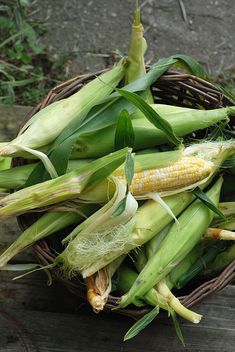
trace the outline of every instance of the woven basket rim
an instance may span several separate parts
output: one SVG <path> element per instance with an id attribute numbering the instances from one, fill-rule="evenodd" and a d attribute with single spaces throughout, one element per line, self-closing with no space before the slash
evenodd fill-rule
<path id="1" fill-rule="evenodd" d="M 170 69 L 166 72 L 153 84 L 151 88 L 153 95 L 157 93 L 159 101 L 167 103 L 169 101 L 175 105 L 197 107 L 200 103 L 207 109 L 211 109 L 221 107 L 234 105 L 234 103 L 226 96 L 213 84 L 191 74 L 184 72 Z M 62 83 L 50 90 L 46 96 L 34 107 L 26 114 L 21 123 L 20 128 L 38 111 L 51 103 L 69 96 L 79 89 L 90 80 L 106 71 L 107 69 L 92 73 L 88 73 L 74 77 Z M 220 290 L 235 279 L 235 259 L 227 268 L 216 277 L 200 285 L 190 293 L 179 298 L 183 304 L 187 307 L 194 305 L 214 292 Z M 58 269 L 52 268 L 51 271 L 54 278 L 65 286 L 69 291 L 78 296 L 85 298 L 86 293 L 84 287 L 73 280 L 65 280 Z M 33 245 L 35 253 L 40 263 L 47 265 L 53 261 L 53 253 L 48 244 L 46 238 Z M 137 320 L 151 309 L 149 307 L 131 308 L 117 309 L 113 312 L 129 316 Z M 104 309 L 108 311 L 114 308 L 119 298 L 110 295 Z M 29 226 L 24 216 L 18 216 L 19 227 L 23 230 Z M 21 158 L 14 158 L 12 167 L 23 164 L 27 161 Z"/>

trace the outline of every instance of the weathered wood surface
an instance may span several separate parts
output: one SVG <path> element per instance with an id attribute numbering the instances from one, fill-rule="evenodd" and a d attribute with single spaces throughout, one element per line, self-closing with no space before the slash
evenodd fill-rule
<path id="1" fill-rule="evenodd" d="M 134 322 L 129 319 L 113 314 L 102 313 L 98 315 L 92 313 L 87 304 L 74 297 L 58 284 L 54 283 L 48 288 L 47 283 L 47 278 L 44 273 L 38 272 L 16 281 L 12 280 L 16 273 L 1 271 L 0 276 L 0 352 L 77 352 L 142 352 L 146 351 L 173 352 L 189 351 L 198 352 L 211 351 L 234 352 L 235 336 L 235 286 L 230 286 L 219 293 L 215 294 L 193 309 L 204 315 L 202 322 L 198 326 L 181 320 L 181 325 L 186 344 L 185 348 L 179 343 L 171 323 L 164 314 L 155 321 L 138 336 L 129 342 L 123 342 L 123 337 L 125 333 Z M 15 221 L 10 221 L 0 225 L 1 247 L 5 246 L 19 234 L 19 229 Z M 34 260 L 32 251 L 28 251 L 17 258 L 17 260 L 30 262 Z M 16 121 L 18 114 L 17 109 L 11 109 L 11 121 Z M 8 135 L 5 140 L 10 137 L 4 125 L 0 123 L 0 136 L 3 132 Z M 0 108 L 0 122 L 5 114 Z"/>
<path id="2" fill-rule="evenodd" d="M 133 340 L 124 343 L 122 339 L 124 334 L 133 322 L 129 319 L 115 315 L 100 314 L 96 315 L 87 310 L 81 303 L 57 285 L 47 288 L 41 275 L 35 274 L 30 278 L 22 280 L 17 283 L 9 280 L 11 276 L 4 273 L 3 288 L 1 282 L 0 293 L 1 300 L 0 309 L 0 326 L 1 330 L 0 341 L 0 351 L 34 351 L 47 352 L 52 351 L 71 352 L 80 351 L 95 352 L 99 351 L 106 352 L 115 351 L 130 352 L 157 351 L 192 351 L 196 352 L 213 351 L 234 352 L 235 332 L 235 287 L 231 286 L 211 297 L 194 309 L 203 314 L 204 318 L 198 326 L 182 321 L 181 326 L 185 338 L 186 348 L 180 345 L 170 321 L 166 317 L 162 317 L 154 322 Z M 22 347 L 22 337 L 29 348 Z"/>

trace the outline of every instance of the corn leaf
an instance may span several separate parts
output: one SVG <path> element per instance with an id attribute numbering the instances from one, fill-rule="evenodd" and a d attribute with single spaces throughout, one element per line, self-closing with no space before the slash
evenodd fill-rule
<path id="1" fill-rule="evenodd" d="M 171 56 L 171 58 L 177 60 L 177 63 L 174 65 L 185 70 L 189 72 L 194 75 L 206 80 L 210 81 L 210 79 L 208 75 L 205 71 L 204 69 L 196 60 L 189 56 L 183 54 L 179 54 Z"/>
<path id="2" fill-rule="evenodd" d="M 134 174 L 134 159 L 131 153 L 129 151 L 127 154 L 125 165 L 125 176 L 128 186 L 130 187 Z"/>
<path id="3" fill-rule="evenodd" d="M 194 195 L 199 199 L 211 210 L 215 213 L 221 218 L 224 220 L 226 220 L 226 217 L 211 200 L 199 187 L 196 187 L 193 191 Z"/>
<path id="4" fill-rule="evenodd" d="M 119 216 L 125 211 L 127 199 L 127 194 L 118 204 L 116 208 L 112 214 L 112 217 L 116 217 Z"/>
<path id="5" fill-rule="evenodd" d="M 146 314 L 131 327 L 127 332 L 124 337 L 124 341 L 126 341 L 134 337 L 139 333 L 153 321 L 159 313 L 159 308 L 158 306 L 156 307 L 148 313 Z"/>
<path id="6" fill-rule="evenodd" d="M 222 168 L 231 168 L 235 167 L 235 156 L 233 156 L 231 157 L 226 160 L 225 161 L 222 165 Z"/>
<path id="7" fill-rule="evenodd" d="M 121 95 L 131 102 L 138 108 L 141 110 L 141 111 L 152 124 L 157 128 L 161 130 L 166 134 L 169 141 L 177 146 L 181 145 L 181 140 L 176 136 L 169 122 L 167 121 L 158 114 L 149 104 L 145 102 L 145 100 L 135 93 L 124 91 L 126 90 L 120 89 L 116 89 L 120 94 Z"/>
<path id="8" fill-rule="evenodd" d="M 120 148 L 127 147 L 133 147 L 135 138 L 134 131 L 131 120 L 130 116 L 127 110 L 122 110 L 122 111 L 117 122 L 117 124 L 115 134 L 115 150 L 122 149 Z"/>
<path id="9" fill-rule="evenodd" d="M 175 313 L 173 310 L 170 314 L 173 322 L 176 333 L 179 339 L 183 345 L 184 347 L 185 345 L 184 338 L 182 334 L 182 332 L 180 328 L 180 326 Z"/>

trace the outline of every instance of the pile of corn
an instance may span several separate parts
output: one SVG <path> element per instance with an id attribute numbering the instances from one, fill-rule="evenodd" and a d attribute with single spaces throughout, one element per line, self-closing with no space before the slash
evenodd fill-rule
<path id="1" fill-rule="evenodd" d="M 127 332 L 125 339 L 133 337 L 155 318 L 160 309 L 166 310 L 173 319 L 178 335 L 182 339 L 176 320 L 176 314 L 195 323 L 200 322 L 201 316 L 183 306 L 174 294 L 190 281 L 215 276 L 235 258 L 235 200 L 229 185 L 234 188 L 235 143 L 228 117 L 235 115 L 235 107 L 228 107 L 210 110 L 188 108 L 159 104 L 154 101 L 150 88 L 151 84 L 170 67 L 179 64 L 175 58 L 161 59 L 146 72 L 144 61 L 146 46 L 138 7 L 132 30 L 130 47 L 127 59 L 123 58 L 113 68 L 91 81 L 80 90 L 67 98 L 51 104 L 38 112 L 25 125 L 16 138 L 8 143 L 0 143 L 0 221 L 33 211 L 40 212 L 41 216 L 29 227 L 0 255 L 0 266 L 2 270 L 11 268 L 8 263 L 21 251 L 43 238 L 64 232 L 60 253 L 54 251 L 55 259 L 51 267 L 57 267 L 64 278 L 82 277 L 86 285 L 88 301 L 96 312 L 103 310 L 110 293 L 121 296 L 117 308 L 133 305 L 140 306 L 148 305 L 154 308 Z M 11 158 L 17 156 L 24 157 L 32 162 L 14 168 L 10 168 Z M 193 139 L 192 132 L 207 129 L 207 138 L 203 140 Z M 187 56 L 187 65 L 195 68 L 195 75 L 200 66 Z M 68 234 L 67 230 L 72 224 L 74 229 Z M 184 60 L 181 54 L 181 65 Z"/>

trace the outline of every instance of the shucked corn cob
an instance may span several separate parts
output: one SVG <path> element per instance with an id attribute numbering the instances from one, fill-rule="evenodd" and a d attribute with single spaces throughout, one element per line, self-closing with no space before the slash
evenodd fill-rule
<path id="1" fill-rule="evenodd" d="M 134 196 L 140 199 L 146 199 L 150 193 L 157 193 L 162 196 L 166 196 L 172 194 L 191 189 L 201 184 L 206 182 L 213 173 L 222 163 L 227 157 L 234 154 L 235 148 L 235 142 L 231 141 L 225 142 L 210 142 L 200 145 L 193 145 L 185 149 L 182 153 L 182 157 L 165 166 L 163 165 L 158 168 L 153 168 L 151 167 L 135 173 L 131 184 L 130 189 Z M 124 176 L 117 173 L 116 175 L 124 182 Z"/>
<path id="2" fill-rule="evenodd" d="M 192 156 L 193 157 L 184 157 L 178 160 L 169 166 L 156 169 L 151 169 L 140 172 L 135 173 L 130 188 L 131 192 L 136 196 L 141 196 L 146 194 L 150 192 L 157 192 L 159 193 L 169 191 L 174 191 L 180 188 L 190 186 L 194 184 L 204 180 L 211 174 L 212 170 L 212 163 L 196 157 Z M 124 182 L 124 176 L 118 176 L 120 180 Z"/>

